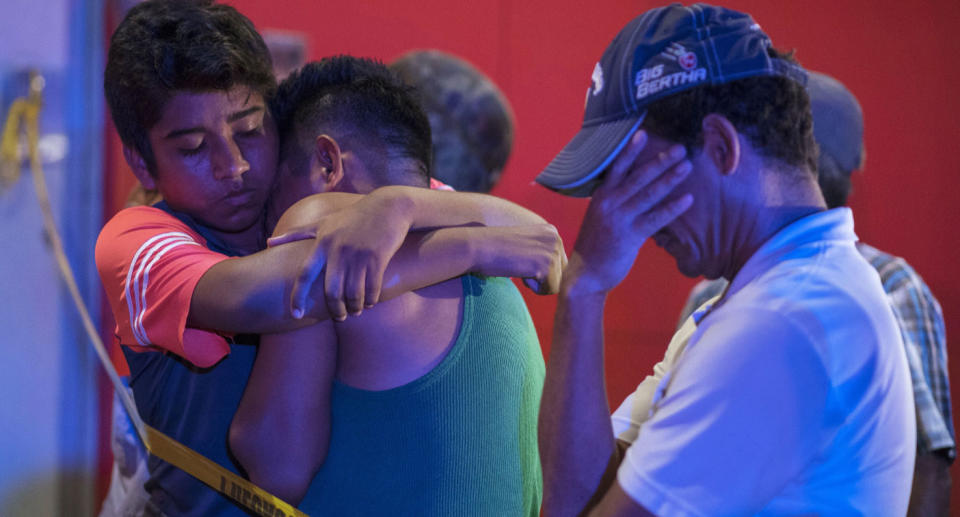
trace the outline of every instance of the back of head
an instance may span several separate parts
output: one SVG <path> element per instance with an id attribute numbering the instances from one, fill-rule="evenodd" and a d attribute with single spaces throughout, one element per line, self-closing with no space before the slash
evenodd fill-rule
<path id="1" fill-rule="evenodd" d="M 761 158 L 777 161 L 784 174 L 795 174 L 803 182 L 811 182 L 816 166 L 816 147 L 813 138 L 809 100 L 804 88 L 806 74 L 791 57 L 775 50 L 768 36 L 749 15 L 718 6 L 674 4 L 650 10 L 635 18 L 614 38 L 593 70 L 581 130 L 536 179 L 547 187 L 575 196 L 588 196 L 600 181 L 603 173 L 637 128 L 642 126 L 654 135 L 683 144 L 691 151 L 702 144 L 702 120 L 712 112 L 726 117 L 749 142 Z"/>
<path id="2" fill-rule="evenodd" d="M 390 68 L 416 89 L 417 95 L 430 121 L 433 146 L 433 173 L 438 179 L 460 191 L 489 192 L 498 181 L 511 151 L 514 135 L 514 118 L 508 99 L 489 78 L 465 60 L 438 50 L 419 50 L 407 53 L 391 63 Z"/>
<path id="3" fill-rule="evenodd" d="M 336 56 L 309 63 L 286 78 L 280 85 L 271 105 L 282 142 L 281 159 L 293 173 L 303 173 L 316 136 L 325 133 L 335 138 L 341 147 L 360 154 L 367 168 L 375 177 L 370 179 L 379 186 L 393 184 L 428 186 L 431 159 L 430 124 L 408 86 L 381 63 L 370 59 L 347 56 Z"/>
<path id="4" fill-rule="evenodd" d="M 276 86 L 268 50 L 250 20 L 230 6 L 217 4 L 210 0 L 147 0 L 131 8 L 112 36 L 104 76 L 104 89 L 113 120 L 124 144 L 140 153 L 152 172 L 155 166 L 154 158 L 147 139 L 147 132 L 160 118 L 167 101 L 179 92 L 196 92 L 226 90 L 239 85 L 247 86 L 269 99 Z"/>
<path id="5" fill-rule="evenodd" d="M 810 98 L 814 123 L 813 132 L 820 151 L 818 163 L 818 182 L 828 207 L 833 208 L 845 205 L 851 190 L 851 174 L 862 167 L 864 159 L 863 126 L 862 110 L 856 98 L 837 80 L 827 75 L 815 72 L 810 72 L 807 88 Z"/>

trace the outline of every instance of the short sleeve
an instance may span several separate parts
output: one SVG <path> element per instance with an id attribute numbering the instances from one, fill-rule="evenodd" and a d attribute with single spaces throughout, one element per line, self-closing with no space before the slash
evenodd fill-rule
<path id="1" fill-rule="evenodd" d="M 96 261 L 98 270 L 117 323 L 117 333 L 122 345 L 169 351 L 200 367 L 210 367 L 229 353 L 229 346 L 224 337 L 212 332 L 186 327 L 192 295 L 198 281 L 209 268 L 228 257 L 207 248 L 205 240 L 187 225 L 163 211 L 152 207 L 133 207 L 121 211 L 104 226 L 96 245 Z"/>
<path id="2" fill-rule="evenodd" d="M 918 424 L 918 450 L 924 453 L 944 449 L 951 460 L 955 455 L 955 448 L 947 364 L 947 347 L 942 308 L 920 276 L 903 259 L 896 259 L 886 264 L 882 272 L 885 289 L 905 346 L 912 379 Z"/>
<path id="3" fill-rule="evenodd" d="M 429 188 L 433 190 L 437 190 L 454 191 L 455 189 L 439 180 L 431 177 L 430 182 Z"/>
<path id="4" fill-rule="evenodd" d="M 655 402 L 652 417 L 644 424 L 635 443 L 628 450 L 618 472 L 618 482 L 632 498 L 656 515 L 728 515 L 757 513 L 812 459 L 820 444 L 822 421 L 831 391 L 829 378 L 817 351 L 805 334 L 776 312 L 758 309 L 750 313 L 738 313 L 735 317 L 718 313 L 707 319 L 703 333 L 693 340 L 677 362 L 662 398 Z"/>

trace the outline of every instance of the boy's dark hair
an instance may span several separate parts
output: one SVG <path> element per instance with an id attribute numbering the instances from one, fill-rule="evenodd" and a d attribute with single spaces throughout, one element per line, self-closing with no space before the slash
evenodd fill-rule
<path id="1" fill-rule="evenodd" d="M 104 90 L 114 123 L 124 145 L 134 149 L 141 155 L 151 173 L 155 173 L 155 160 L 146 132 L 157 123 L 168 100 L 179 92 L 200 92 L 229 89 L 240 84 L 249 87 L 269 100 L 276 86 L 268 50 L 251 21 L 232 7 L 215 3 L 211 0 L 148 0 L 131 8 L 112 36 L 104 76 Z"/>
<path id="2" fill-rule="evenodd" d="M 371 59 L 340 55 L 309 63 L 289 76 L 280 84 L 271 104 L 282 144 L 280 160 L 289 162 L 293 171 L 302 170 L 311 148 L 310 144 L 321 129 L 328 131 L 337 130 L 337 138 L 342 142 L 359 138 L 355 150 L 364 152 L 365 161 L 381 184 L 410 184 L 427 186 L 431 164 L 431 137 L 429 121 L 415 97 L 412 89 L 382 63 Z M 413 167 L 402 167 L 394 177 L 395 169 L 389 166 L 401 159 L 413 160 Z"/>
<path id="3" fill-rule="evenodd" d="M 765 157 L 777 160 L 789 166 L 807 169 L 816 175 L 818 152 L 813 133 L 813 124 L 809 98 L 804 86 L 792 80 L 778 76 L 754 76 L 718 85 L 710 85 L 693 88 L 655 102 L 649 106 L 643 126 L 653 134 L 684 145 L 688 152 L 703 145 L 702 119 L 711 112 L 723 115 L 747 138 L 758 153 Z M 792 54 L 782 53 L 770 47 L 769 52 L 771 56 L 793 62 Z"/>

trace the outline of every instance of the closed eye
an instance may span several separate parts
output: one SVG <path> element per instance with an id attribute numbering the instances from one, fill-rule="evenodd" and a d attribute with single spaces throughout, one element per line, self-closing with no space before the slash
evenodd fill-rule
<path id="1" fill-rule="evenodd" d="M 241 137 L 249 137 L 260 136 L 264 134 L 264 126 L 261 124 L 251 129 L 237 132 L 237 135 Z"/>
<path id="2" fill-rule="evenodd" d="M 195 147 L 185 148 L 178 148 L 179 152 L 184 156 L 194 156 L 198 154 L 203 151 L 206 146 L 205 140 L 201 140 L 199 144 Z"/>

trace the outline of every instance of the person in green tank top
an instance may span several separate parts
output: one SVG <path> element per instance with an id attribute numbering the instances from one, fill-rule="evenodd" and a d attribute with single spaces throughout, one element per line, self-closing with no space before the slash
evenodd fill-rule
<path id="1" fill-rule="evenodd" d="M 230 446 L 252 480 L 315 515 L 539 515 L 542 486 L 536 435 L 536 422 L 545 366 L 532 321 L 518 290 L 509 279 L 467 275 L 385 301 L 359 315 L 321 323 L 284 334 L 265 336 L 244 397 L 231 428 Z M 280 178 L 266 217 L 277 222 L 275 236 L 292 231 L 327 214 L 335 225 L 337 207 L 361 201 L 347 195 L 375 193 L 382 200 L 395 191 L 414 189 L 431 194 L 438 209 L 469 194 L 429 191 L 430 127 L 409 89 L 380 63 L 344 55 L 309 64 L 282 83 L 272 107 L 281 137 Z M 484 273 L 525 278 L 529 286 L 540 293 L 555 293 L 566 257 L 555 229 L 535 214 L 512 204 L 510 210 L 483 219 L 502 227 L 479 229 L 491 234 L 474 254 L 488 254 Z M 386 206 L 369 203 L 372 239 L 380 221 L 394 216 Z M 508 249 L 540 250 L 527 256 L 502 261 L 494 251 Z M 363 304 L 346 304 L 355 315 Z M 306 193 L 325 193 L 296 202 Z M 397 279 L 383 278 L 385 287 Z"/>

